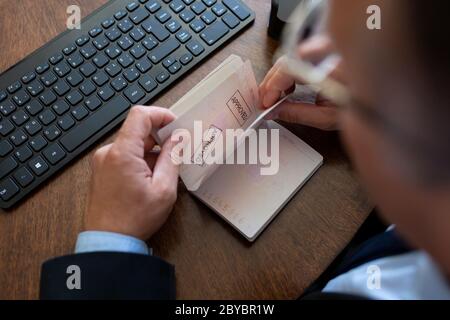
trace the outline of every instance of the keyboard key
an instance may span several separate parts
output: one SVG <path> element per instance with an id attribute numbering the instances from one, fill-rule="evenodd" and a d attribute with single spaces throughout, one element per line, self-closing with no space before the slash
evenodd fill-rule
<path id="1" fill-rule="evenodd" d="M 143 39 L 145 36 L 145 32 L 140 28 L 134 28 L 129 34 L 131 38 L 135 41 L 139 41 Z"/>
<path id="2" fill-rule="evenodd" d="M 129 81 L 127 82 L 132 82 L 136 80 L 140 75 L 140 74 L 136 68 L 133 67 L 125 70 L 124 71 L 123 73 L 124 77 Z"/>
<path id="3" fill-rule="evenodd" d="M 38 65 L 35 69 L 38 74 L 41 74 L 48 70 L 50 66 L 49 65 L 49 64 L 45 62 L 40 65 Z"/>
<path id="4" fill-rule="evenodd" d="M 24 127 L 28 134 L 32 136 L 39 132 L 42 128 L 41 124 L 36 120 L 32 120 L 28 122 Z"/>
<path id="5" fill-rule="evenodd" d="M 162 63 L 163 63 L 163 66 L 167 68 L 172 65 L 172 64 L 176 62 L 176 59 L 172 56 L 168 56 L 170 57 L 165 58 Z"/>
<path id="6" fill-rule="evenodd" d="M 189 51 L 195 56 L 197 56 L 201 54 L 205 49 L 204 48 L 199 42 L 195 40 L 190 40 L 192 41 L 188 42 L 186 46 Z"/>
<path id="7" fill-rule="evenodd" d="M 130 48 L 130 53 L 137 59 L 142 58 L 140 57 L 144 56 L 147 51 L 142 46 L 138 44 L 139 45 L 135 45 L 131 50 Z"/>
<path id="8" fill-rule="evenodd" d="M 160 61 L 173 52 L 180 46 L 179 42 L 174 39 L 175 38 L 170 38 L 169 40 L 163 43 L 156 48 L 150 52 L 148 56 L 151 61 L 155 64 L 159 63 Z"/>
<path id="9" fill-rule="evenodd" d="M 6 140 L 1 140 L 0 143 L 0 157 L 4 157 L 12 151 L 13 149 L 12 145 Z"/>
<path id="10" fill-rule="evenodd" d="M 73 109 L 71 113 L 74 118 L 79 121 L 80 121 L 86 117 L 89 113 L 87 109 L 82 106 L 76 107 L 78 108 Z"/>
<path id="11" fill-rule="evenodd" d="M 119 56 L 122 52 L 122 51 L 117 45 L 113 45 L 105 50 L 105 51 L 109 58 L 114 59 Z"/>
<path id="12" fill-rule="evenodd" d="M 93 96 L 91 97 L 85 101 L 85 105 L 92 111 L 93 111 L 100 107 L 102 103 L 101 103 L 100 99 L 95 96 Z"/>
<path id="13" fill-rule="evenodd" d="M 54 67 L 54 70 L 59 77 L 63 77 L 67 75 L 71 70 L 70 66 L 64 61 L 58 64 Z"/>
<path id="14" fill-rule="evenodd" d="M 92 79 L 97 85 L 98 86 L 102 86 L 106 83 L 108 82 L 109 78 L 105 72 L 103 71 L 99 71 L 101 72 L 97 72 L 92 78 Z"/>
<path id="15" fill-rule="evenodd" d="M 113 19 L 109 18 L 109 19 L 104 20 L 102 23 L 103 28 L 107 29 L 113 25 L 114 25 L 115 21 Z"/>
<path id="16" fill-rule="evenodd" d="M 98 36 L 98 35 L 102 33 L 103 29 L 99 27 L 96 27 L 92 28 L 89 32 L 90 36 L 94 38 Z"/>
<path id="17" fill-rule="evenodd" d="M 221 21 L 219 20 L 214 23 L 207 28 L 207 29 L 202 32 L 201 31 L 200 37 L 210 46 L 214 44 L 228 33 L 229 31 L 228 27 Z"/>
<path id="18" fill-rule="evenodd" d="M 181 68 L 181 64 L 177 61 L 169 67 L 168 70 L 171 74 L 176 74 Z"/>
<path id="19" fill-rule="evenodd" d="M 98 55 L 92 60 L 98 68 L 102 68 L 103 67 L 109 63 L 109 59 L 102 53 Z"/>
<path id="20" fill-rule="evenodd" d="M 11 101 L 7 100 L 0 104 L 0 113 L 5 116 L 7 116 L 16 110 L 16 107 Z"/>
<path id="21" fill-rule="evenodd" d="M 138 5 L 137 1 L 132 1 L 134 2 L 129 3 L 126 8 L 127 8 L 128 11 L 131 12 L 135 10 L 139 7 L 139 3 Z"/>
<path id="22" fill-rule="evenodd" d="M 57 144 L 56 143 L 46 148 L 43 152 L 44 157 L 53 165 L 57 164 L 59 162 L 66 156 L 66 152 Z"/>
<path id="23" fill-rule="evenodd" d="M 234 16 L 234 15 L 229 12 L 222 17 L 223 22 L 225 22 L 228 26 L 229 28 L 233 29 L 237 26 L 239 25 L 239 19 Z"/>
<path id="24" fill-rule="evenodd" d="M 129 48 L 133 46 L 134 42 L 128 36 L 124 36 L 117 42 L 120 47 L 124 50 L 128 50 Z"/>
<path id="25" fill-rule="evenodd" d="M 87 43 L 90 39 L 87 35 L 83 35 L 76 39 L 76 41 L 75 41 L 78 46 L 81 47 Z"/>
<path id="26" fill-rule="evenodd" d="M 102 36 L 100 37 L 99 37 L 93 41 L 94 46 L 99 50 L 103 50 L 105 48 L 109 45 L 109 42 L 107 38 L 103 36 Z"/>
<path id="27" fill-rule="evenodd" d="M 30 99 L 29 95 L 22 89 L 15 93 L 13 97 L 14 102 L 19 106 L 21 106 L 28 102 Z"/>
<path id="28" fill-rule="evenodd" d="M 53 141 L 54 140 L 58 137 L 60 136 L 61 132 L 56 126 L 52 125 L 43 131 L 44 134 L 49 141 Z"/>
<path id="29" fill-rule="evenodd" d="M 153 80 L 153 78 L 148 75 L 144 75 L 139 81 L 139 83 L 146 92 L 148 93 L 154 90 L 157 86 L 157 84 L 155 80 Z"/>
<path id="30" fill-rule="evenodd" d="M 149 33 L 151 33 L 161 42 L 167 39 L 170 35 L 169 31 L 162 26 L 154 17 L 150 17 L 145 21 L 141 25 L 144 30 Z"/>
<path id="31" fill-rule="evenodd" d="M 186 65 L 191 62 L 193 58 L 192 54 L 189 53 L 182 55 L 179 60 L 181 61 L 180 62 L 184 65 Z"/>
<path id="32" fill-rule="evenodd" d="M 62 52 L 66 55 L 68 55 L 72 53 L 76 50 L 76 46 L 73 44 L 72 44 L 68 46 L 63 49 Z"/>
<path id="33" fill-rule="evenodd" d="M 121 33 L 117 28 L 113 27 L 113 28 L 106 32 L 106 35 L 110 41 L 115 41 L 121 37 Z"/>
<path id="34" fill-rule="evenodd" d="M 198 33 L 203 30 L 206 26 L 205 25 L 201 20 L 196 19 L 192 21 L 190 25 L 191 29 L 197 33 Z"/>
<path id="35" fill-rule="evenodd" d="M 212 10 L 213 13 L 219 17 L 220 17 L 227 12 L 227 10 L 225 6 L 222 5 L 224 4 L 218 3 L 214 5 L 211 10 Z"/>
<path id="36" fill-rule="evenodd" d="M 13 83 L 7 87 L 8 92 L 12 94 L 13 93 L 20 89 L 22 86 L 20 82 L 17 81 Z"/>
<path id="37" fill-rule="evenodd" d="M 96 68 L 92 63 L 89 62 L 82 65 L 79 70 L 85 77 L 89 77 L 96 72 L 97 69 Z"/>
<path id="38" fill-rule="evenodd" d="M 34 180 L 34 176 L 24 167 L 22 167 L 15 172 L 13 176 L 14 176 L 15 180 L 19 183 L 21 187 L 25 188 L 26 187 Z"/>
<path id="39" fill-rule="evenodd" d="M 202 13 L 206 10 L 206 6 L 201 2 L 197 1 L 195 3 L 191 5 L 191 8 L 196 15 L 200 15 Z"/>
<path id="40" fill-rule="evenodd" d="M 53 90 L 59 95 L 57 96 L 62 96 L 66 94 L 66 93 L 70 91 L 70 88 L 68 84 L 63 80 L 59 80 L 53 87 Z"/>
<path id="41" fill-rule="evenodd" d="M 180 0 L 174 0 L 169 6 L 173 12 L 178 14 L 180 12 L 185 8 L 185 4 Z"/>
<path id="42" fill-rule="evenodd" d="M 129 19 L 125 19 L 121 21 L 117 24 L 117 27 L 123 32 L 121 33 L 126 33 L 132 29 L 133 27 L 133 25 Z"/>
<path id="43" fill-rule="evenodd" d="M 114 96 L 114 91 L 110 88 L 111 87 L 107 85 L 103 87 L 98 91 L 98 93 L 99 97 L 104 101 L 106 101 L 110 99 L 110 98 Z"/>
<path id="44" fill-rule="evenodd" d="M 117 12 L 116 12 L 114 16 L 116 20 L 120 20 L 126 17 L 127 16 L 127 12 L 125 10 L 121 10 Z"/>
<path id="45" fill-rule="evenodd" d="M 215 15 L 210 11 L 206 11 L 201 17 L 202 20 L 208 25 L 212 23 L 217 19 Z"/>
<path id="46" fill-rule="evenodd" d="M 53 65 L 54 65 L 60 62 L 65 57 L 60 53 L 56 53 L 49 58 L 49 62 Z"/>
<path id="47" fill-rule="evenodd" d="M 145 92 L 138 86 L 137 85 L 133 85 L 124 91 L 124 94 L 129 100 L 132 104 L 135 104 L 141 99 L 145 96 Z"/>
<path id="48" fill-rule="evenodd" d="M 153 37 L 149 36 L 142 41 L 142 45 L 146 48 L 148 49 L 146 50 L 151 50 L 155 48 L 158 44 L 158 43 Z"/>
<path id="49" fill-rule="evenodd" d="M 67 112 L 70 108 L 68 104 L 65 101 L 61 100 L 62 101 L 58 101 L 53 105 L 52 109 L 56 112 L 56 114 L 60 116 Z"/>
<path id="50" fill-rule="evenodd" d="M 24 162 L 31 158 L 33 154 L 31 150 L 26 146 L 22 146 L 22 147 L 16 150 L 14 154 L 19 161 L 23 163 Z"/>
<path id="51" fill-rule="evenodd" d="M 187 31 L 185 29 L 181 29 L 176 35 L 176 37 L 181 43 L 185 43 L 191 39 L 191 34 Z"/>
<path id="52" fill-rule="evenodd" d="M 58 126 L 63 130 L 66 131 L 68 130 L 75 125 L 75 121 L 73 119 L 70 115 L 71 114 L 68 114 L 64 116 L 57 121 Z"/>
<path id="53" fill-rule="evenodd" d="M 152 68 L 152 64 L 145 58 L 143 58 L 136 63 L 136 67 L 141 73 L 145 73 Z"/>
<path id="54" fill-rule="evenodd" d="M 36 96 L 41 93 L 44 89 L 43 85 L 39 82 L 36 80 L 27 85 L 27 90 L 32 96 Z"/>
<path id="55" fill-rule="evenodd" d="M 34 180 L 34 176 L 24 167 L 23 167 L 19 169 L 13 175 L 17 182 L 24 188 L 26 187 Z"/>
<path id="56" fill-rule="evenodd" d="M 43 125 L 47 125 L 54 121 L 56 118 L 55 114 L 50 110 L 48 109 L 40 113 L 38 117 L 41 122 Z"/>
<path id="57" fill-rule="evenodd" d="M 177 32 L 181 27 L 181 26 L 179 22 L 175 20 L 171 20 L 166 24 L 166 28 L 172 33 L 173 33 Z"/>
<path id="58" fill-rule="evenodd" d="M 109 64 L 105 69 L 105 71 L 112 77 L 114 77 L 121 72 L 121 69 L 119 65 L 115 62 Z"/>
<path id="59" fill-rule="evenodd" d="M 206 6 L 210 7 L 216 3 L 218 1 L 216 0 L 202 0 L 202 1 Z"/>
<path id="60" fill-rule="evenodd" d="M 9 178 L 4 180 L 0 183 L 0 197 L 1 197 L 3 201 L 8 201 L 14 197 L 19 191 L 19 189 L 15 183 L 10 179 Z"/>
<path id="61" fill-rule="evenodd" d="M 158 11 L 161 7 L 160 3 L 157 1 L 149 1 L 145 6 L 145 7 L 150 13 L 154 13 Z"/>
<path id="62" fill-rule="evenodd" d="M 24 84 L 27 84 L 36 78 L 36 74 L 34 72 L 30 72 L 25 75 L 23 76 L 22 77 L 21 79 Z"/>
<path id="63" fill-rule="evenodd" d="M 67 62 L 73 67 L 71 68 L 76 68 L 81 65 L 84 61 L 82 56 L 81 55 L 77 53 L 73 53 L 72 55 L 67 58 Z"/>
<path id="64" fill-rule="evenodd" d="M 20 126 L 28 120 L 29 120 L 29 116 L 22 110 L 20 110 L 13 114 L 11 118 L 16 125 L 16 126 Z"/>
<path id="65" fill-rule="evenodd" d="M 162 23 L 164 23 L 168 21 L 171 17 L 170 13 L 165 10 L 161 10 L 156 14 L 156 18 Z"/>
<path id="66" fill-rule="evenodd" d="M 195 14 L 191 9 L 187 8 L 180 13 L 180 17 L 185 23 L 189 23 L 190 22 L 195 18 Z"/>
<path id="67" fill-rule="evenodd" d="M 30 115 L 33 116 L 37 114 L 41 111 L 42 111 L 43 107 L 39 102 L 38 100 L 34 100 L 25 106 L 25 108 Z"/>
<path id="68" fill-rule="evenodd" d="M 82 93 L 86 96 L 88 96 L 93 93 L 96 89 L 95 85 L 89 80 L 87 80 L 81 84 L 79 88 Z"/>
<path id="69" fill-rule="evenodd" d="M 0 133 L 2 136 L 6 136 L 7 135 L 14 130 L 14 125 L 8 120 L 4 120 L 0 122 Z"/>
<path id="70" fill-rule="evenodd" d="M 66 100 L 73 106 L 77 105 L 79 103 L 83 100 L 83 96 L 82 95 L 79 91 L 73 91 L 66 96 Z"/>
<path id="71" fill-rule="evenodd" d="M 7 96 L 6 92 L 2 91 L 0 91 L 0 102 L 6 99 L 7 97 Z"/>
<path id="72" fill-rule="evenodd" d="M 124 53 L 119 57 L 117 61 L 125 68 L 133 64 L 134 60 L 128 53 Z"/>
<path id="73" fill-rule="evenodd" d="M 83 76 L 77 71 L 75 70 L 70 73 L 70 74 L 66 79 L 69 84 L 74 87 L 78 85 L 83 81 Z"/>
<path id="74" fill-rule="evenodd" d="M 0 179 L 1 179 L 7 175 L 18 166 L 17 162 L 14 160 L 12 156 L 0 162 Z"/>
<path id="75" fill-rule="evenodd" d="M 148 11 L 144 8 L 139 8 L 139 9 L 132 13 L 131 13 L 129 17 L 132 22 L 137 25 L 139 24 L 146 19 L 149 15 Z"/>
<path id="76" fill-rule="evenodd" d="M 39 152 L 41 150 L 47 145 L 47 141 L 40 135 L 39 135 L 34 138 L 31 139 L 29 143 L 32 148 L 35 152 Z"/>
<path id="77" fill-rule="evenodd" d="M 116 96 L 112 100 L 73 129 L 61 138 L 60 142 L 67 151 L 72 152 L 87 140 L 124 112 L 130 107 L 130 103 L 125 100 L 122 96 Z"/>
<path id="78" fill-rule="evenodd" d="M 170 75 L 165 71 L 162 72 L 157 75 L 156 79 L 159 83 L 163 83 L 169 79 Z"/>
<path id="79" fill-rule="evenodd" d="M 40 78 L 41 82 L 46 86 L 48 87 L 55 83 L 58 79 L 56 75 L 51 71 L 46 72 L 48 73 L 43 74 Z"/>
<path id="80" fill-rule="evenodd" d="M 48 164 L 39 156 L 37 156 L 37 157 L 28 162 L 29 167 L 31 168 L 34 173 L 38 176 L 40 176 L 46 172 L 49 168 Z"/>
<path id="81" fill-rule="evenodd" d="M 193 4 L 192 3 L 196 0 L 183 0 L 183 2 L 187 5 Z"/>
<path id="82" fill-rule="evenodd" d="M 120 91 L 124 89 L 128 84 L 126 80 L 122 77 L 118 77 L 111 82 L 111 86 L 117 91 Z"/>
<path id="83" fill-rule="evenodd" d="M 223 4 L 236 15 L 239 19 L 243 21 L 249 17 L 251 13 L 238 2 L 235 0 L 223 0 Z"/>
<path id="84" fill-rule="evenodd" d="M 26 134 L 20 129 L 11 134 L 9 138 L 12 143 L 16 146 L 18 146 L 24 143 L 28 138 Z"/>

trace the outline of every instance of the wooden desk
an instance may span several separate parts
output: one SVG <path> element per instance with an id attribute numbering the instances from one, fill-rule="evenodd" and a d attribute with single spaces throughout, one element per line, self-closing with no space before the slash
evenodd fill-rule
<path id="1" fill-rule="evenodd" d="M 351 238 L 371 210 L 371 206 L 354 176 L 336 135 L 296 126 L 289 127 L 324 156 L 325 164 L 278 216 L 254 244 L 250 244 L 218 217 L 187 193 L 181 183 L 179 195 L 173 214 L 165 226 L 150 242 L 156 254 L 176 265 L 178 299 L 210 298 L 215 299 L 295 299 L 327 266 Z M 38 297 L 39 280 L 41 263 L 47 259 L 72 252 L 77 235 L 81 228 L 91 172 L 90 165 L 92 149 L 14 210 L 0 213 L 0 299 L 34 299 Z M 0 0 L 0 70 L 2 71 L 65 30 L 66 8 L 69 4 L 80 4 L 83 16 L 103 4 L 106 0 L 26 0 L 16 1 Z M 256 22 L 251 28 L 213 56 L 198 69 L 152 103 L 156 105 L 169 107 L 227 57 L 234 53 L 253 61 L 258 80 L 261 80 L 270 67 L 276 43 L 267 37 L 266 32 L 271 0 L 248 0 L 248 4 L 256 11 Z M 111 142 L 113 134 L 97 145 Z"/>

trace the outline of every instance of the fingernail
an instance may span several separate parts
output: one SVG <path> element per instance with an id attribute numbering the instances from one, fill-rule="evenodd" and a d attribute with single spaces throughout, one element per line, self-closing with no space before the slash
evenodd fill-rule
<path id="1" fill-rule="evenodd" d="M 264 107 L 268 108 L 269 107 L 279 98 L 279 93 L 278 91 L 270 90 L 265 94 L 263 101 L 263 103 Z"/>

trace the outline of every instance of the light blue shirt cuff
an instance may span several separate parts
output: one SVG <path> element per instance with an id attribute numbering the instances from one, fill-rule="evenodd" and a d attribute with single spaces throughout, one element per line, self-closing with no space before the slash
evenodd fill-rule
<path id="1" fill-rule="evenodd" d="M 74 253 L 100 252 L 98 251 L 131 253 L 147 255 L 152 255 L 152 251 L 145 242 L 134 237 L 117 233 L 100 231 L 86 231 L 80 233 L 78 236 Z"/>

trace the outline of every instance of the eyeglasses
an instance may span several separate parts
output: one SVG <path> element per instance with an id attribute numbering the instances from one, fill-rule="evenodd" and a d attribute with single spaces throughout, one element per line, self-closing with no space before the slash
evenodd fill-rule
<path id="1" fill-rule="evenodd" d="M 342 110 L 351 110 L 367 122 L 390 134 L 396 140 L 400 139 L 403 144 L 405 140 L 414 141 L 413 136 L 410 132 L 404 132 L 398 124 L 383 114 L 375 107 L 371 106 L 355 97 L 345 85 L 331 77 L 331 73 L 338 65 L 341 60 L 340 54 L 332 48 L 319 56 L 302 57 L 299 53 L 299 46 L 312 36 L 321 36 L 329 39 L 327 25 L 329 14 L 329 0 L 303 0 L 293 13 L 283 33 L 282 44 L 274 56 L 275 61 L 280 60 L 280 65 L 284 72 L 293 78 L 298 83 L 312 86 L 324 98 L 330 101 Z"/>

